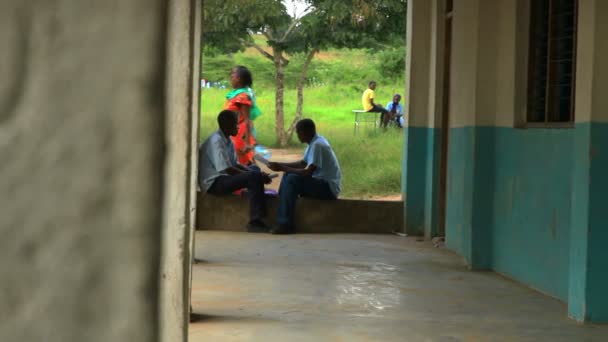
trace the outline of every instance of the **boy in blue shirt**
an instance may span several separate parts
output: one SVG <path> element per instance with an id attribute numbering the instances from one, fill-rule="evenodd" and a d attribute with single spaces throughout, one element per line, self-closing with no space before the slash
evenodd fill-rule
<path id="1" fill-rule="evenodd" d="M 403 108 L 401 104 L 400 105 L 401 95 L 399 94 L 395 94 L 393 98 L 393 101 L 388 103 L 385 109 L 389 112 L 390 118 L 389 120 L 395 120 L 395 121 L 400 128 L 402 128 L 404 124 L 405 120 L 404 121 Z"/>
<path id="2" fill-rule="evenodd" d="M 309 197 L 324 200 L 336 200 L 341 190 L 341 171 L 337 158 L 328 141 L 323 137 L 317 134 L 314 122 L 310 119 L 303 119 L 296 124 L 296 132 L 299 140 L 308 145 L 305 151 L 303 160 L 291 163 L 282 163 L 272 162 L 268 164 L 270 169 L 277 172 L 281 171 L 285 173 L 281 182 L 279 190 L 279 205 L 277 219 L 278 227 L 270 232 L 274 234 L 295 234 L 294 216 L 296 203 L 298 196 Z"/>

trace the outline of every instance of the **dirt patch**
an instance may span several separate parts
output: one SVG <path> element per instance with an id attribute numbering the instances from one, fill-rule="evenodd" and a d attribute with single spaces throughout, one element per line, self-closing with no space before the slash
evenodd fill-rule
<path id="1" fill-rule="evenodd" d="M 285 162 L 293 162 L 297 161 L 302 160 L 303 156 L 303 149 L 268 149 L 272 155 L 271 158 L 272 161 Z"/>
<path id="2" fill-rule="evenodd" d="M 394 195 L 376 196 L 375 196 L 369 199 L 371 200 L 386 201 L 401 201 L 402 199 L 402 195 L 400 194 L 392 194 Z"/>
<path id="3" fill-rule="evenodd" d="M 335 53 L 331 52 L 319 52 L 316 56 L 317 58 L 321 60 L 328 61 L 336 59 L 339 56 Z"/>
<path id="4" fill-rule="evenodd" d="M 268 149 L 271 154 L 270 161 L 283 162 L 295 162 L 303 159 L 303 150 L 299 149 Z M 273 179 L 272 183 L 266 186 L 267 189 L 272 189 L 278 192 L 278 189 L 283 175 L 282 171 L 278 173 L 279 176 Z M 258 164 L 263 171 L 270 173 L 274 173 L 265 166 L 259 163 Z"/>

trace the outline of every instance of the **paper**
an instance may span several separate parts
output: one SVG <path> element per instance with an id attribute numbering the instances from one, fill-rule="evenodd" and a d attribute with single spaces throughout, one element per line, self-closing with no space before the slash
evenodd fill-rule
<path id="1" fill-rule="evenodd" d="M 268 166 L 269 162 L 267 159 L 260 155 L 256 154 L 255 153 L 254 158 L 255 160 L 267 166 Z"/>

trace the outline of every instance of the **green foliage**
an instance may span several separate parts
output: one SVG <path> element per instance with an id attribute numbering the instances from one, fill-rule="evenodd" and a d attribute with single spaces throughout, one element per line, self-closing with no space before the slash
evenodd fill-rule
<path id="1" fill-rule="evenodd" d="M 205 45 L 217 47 L 228 53 L 239 51 L 245 48 L 244 40 L 250 40 L 250 32 L 264 32 L 268 34 L 267 46 L 292 53 L 306 51 L 312 48 L 325 49 L 329 47 L 367 47 L 375 42 L 391 43 L 395 36 L 404 37 L 406 0 L 306 0 L 305 3 L 311 7 L 310 12 L 300 19 L 292 19 L 281 0 L 205 0 L 203 14 L 205 24 L 203 33 Z M 289 29 L 294 21 L 301 19 L 293 29 Z"/>
<path id="2" fill-rule="evenodd" d="M 242 51 L 245 47 L 242 41 L 252 41 L 248 32 L 260 32 L 270 26 L 277 28 L 285 28 L 291 20 L 282 2 L 278 0 L 205 0 L 203 11 L 203 40 L 206 47 L 215 47 L 227 53 Z"/>
<path id="3" fill-rule="evenodd" d="M 405 48 L 388 48 L 382 52 L 360 49 L 330 49 L 323 53 L 321 57 L 314 60 L 309 68 L 307 86 L 312 87 L 325 84 L 345 87 L 356 92 L 362 92 L 366 87 L 369 80 L 375 80 L 381 84 L 404 84 L 404 78 Z M 231 57 L 220 55 L 213 56 L 203 55 L 203 77 L 215 81 L 229 81 L 229 71 L 235 65 L 245 65 L 253 72 L 255 88 L 273 88 L 275 83 L 275 72 L 273 63 L 255 51 L 236 53 Z M 286 69 L 285 83 L 287 88 L 295 88 L 304 59 L 304 54 L 295 54 L 290 57 L 290 67 Z M 258 39 L 257 34 L 253 39 Z M 217 75 L 218 78 L 211 77 Z"/>
<path id="4" fill-rule="evenodd" d="M 401 47 L 402 48 L 388 49 L 377 53 L 378 62 L 377 64 L 378 70 L 382 77 L 388 80 L 396 80 L 400 79 L 403 75 L 405 71 L 405 48 Z"/>
<path id="5" fill-rule="evenodd" d="M 229 81 L 229 74 L 231 69 L 235 64 L 234 59 L 226 55 L 214 55 L 211 54 L 207 55 L 203 55 L 202 62 L 203 63 L 202 78 L 215 82 L 219 81 L 223 81 L 225 82 Z"/>
<path id="6" fill-rule="evenodd" d="M 317 35 L 322 42 L 321 46 L 345 47 L 358 48 L 383 47 L 387 44 L 394 45 L 403 42 L 403 38 L 397 39 L 395 37 L 405 37 L 406 24 L 405 15 L 407 4 L 407 0 L 308 0 L 315 9 L 302 21 L 306 26 L 306 19 L 310 18 L 311 22 L 308 26 L 307 31 Z"/>

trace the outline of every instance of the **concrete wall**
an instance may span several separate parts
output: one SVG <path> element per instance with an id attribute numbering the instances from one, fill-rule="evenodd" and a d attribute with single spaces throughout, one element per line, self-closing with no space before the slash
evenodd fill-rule
<path id="1" fill-rule="evenodd" d="M 599 246 L 608 242 L 605 211 L 600 209 L 608 184 L 602 177 L 608 172 L 605 149 L 608 123 L 608 103 L 605 94 L 608 89 L 608 71 L 599 61 L 608 58 L 607 44 L 601 32 L 608 32 L 606 24 L 599 19 L 608 15 L 608 4 L 594 0 L 580 0 L 576 104 L 576 126 L 568 129 L 522 129 L 526 104 L 529 9 L 528 1 L 501 0 L 497 1 L 463 0 L 455 2 L 452 60 L 446 227 L 447 246 L 462 255 L 473 269 L 493 269 L 558 298 L 569 302 L 571 316 L 579 320 L 608 321 L 608 297 L 599 289 L 608 287 L 608 273 L 599 271 L 608 269 L 606 254 Z M 437 126 L 423 124 L 437 120 L 411 118 L 420 125 L 408 140 L 408 160 L 407 205 L 419 215 L 406 215 L 406 230 L 415 232 L 420 222 L 433 222 L 433 211 L 418 210 L 420 206 L 427 208 L 434 194 L 418 189 L 433 189 L 438 181 L 436 170 L 427 165 L 437 165 L 438 154 L 428 147 L 429 136 L 437 136 Z M 412 66 L 436 52 L 418 40 L 441 38 L 432 23 L 439 20 L 415 21 L 417 16 L 428 18 L 430 8 L 441 7 L 442 0 L 429 2 L 412 0 L 410 4 L 411 43 Z M 421 92 L 407 92 L 413 97 L 424 97 L 434 88 L 433 80 L 420 83 Z M 429 108 L 418 105 L 410 116 L 437 116 Z M 412 76 L 411 83 L 424 78 L 423 72 L 435 79 L 430 67 Z M 416 47 L 427 50 L 415 52 Z"/>
<path id="2" fill-rule="evenodd" d="M 161 295 L 160 336 L 162 341 L 186 341 L 188 337 L 188 327 L 190 308 L 191 265 L 193 249 L 196 200 L 196 179 L 199 115 L 200 38 L 202 6 L 202 0 L 169 0 L 168 16 L 166 92 L 167 96 L 166 111 L 168 113 L 166 122 L 167 160 L 165 166 L 165 181 L 161 276 Z"/>
<path id="3" fill-rule="evenodd" d="M 0 169 L 1 208 L 0 275 L 3 299 L 0 303 L 0 341 L 186 341 L 189 316 L 190 271 L 196 199 L 196 152 L 198 133 L 198 77 L 200 65 L 201 0 L 79 2 L 63 0 L 53 0 L 31 5 L 20 1 L 7 1 L 0 3 L 0 67 L 4 80 L 0 85 L 0 155 L 5 162 Z"/>
<path id="4" fill-rule="evenodd" d="M 336 201 L 323 201 L 303 198 L 298 200 L 296 212 L 297 233 L 362 233 L 389 234 L 402 231 L 403 219 L 401 212 L 404 204 L 400 201 L 369 201 L 340 199 Z M 199 194 L 198 207 L 197 213 L 198 217 L 197 229 L 208 230 L 244 231 L 249 218 L 248 214 L 249 210 L 248 199 L 240 196 L 215 196 Z M 278 198 L 266 198 L 267 206 L 267 216 L 273 221 L 276 216 L 278 205 Z"/>
<path id="5" fill-rule="evenodd" d="M 156 0 L 72 1 L 68 0 L 16 1 L 0 2 L 0 149 L 0 207 L 2 211 L 0 218 L 0 341 L 156 341 L 158 334 L 158 279 L 161 226 L 164 148 L 164 73 L 166 1 Z"/>

